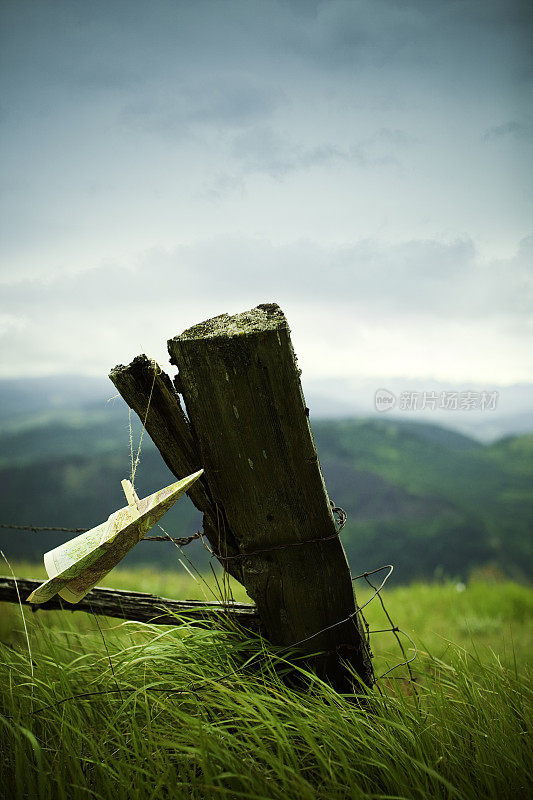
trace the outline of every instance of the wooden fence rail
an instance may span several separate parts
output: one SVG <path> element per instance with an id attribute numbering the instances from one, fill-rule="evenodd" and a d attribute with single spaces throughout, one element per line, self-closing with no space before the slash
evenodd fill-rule
<path id="1" fill-rule="evenodd" d="M 0 602 L 19 603 L 30 607 L 32 611 L 43 610 L 61 610 L 80 611 L 117 618 L 162 625 L 179 625 L 185 618 L 188 622 L 205 621 L 222 625 L 232 622 L 252 632 L 259 632 L 260 628 L 259 614 L 253 604 L 234 602 L 179 601 L 145 593 L 104 588 L 94 588 L 76 605 L 65 602 L 58 596 L 42 604 L 37 605 L 28 602 L 25 598 L 40 585 L 41 581 L 19 578 L 15 579 L 1 576 L 0 581 Z"/>

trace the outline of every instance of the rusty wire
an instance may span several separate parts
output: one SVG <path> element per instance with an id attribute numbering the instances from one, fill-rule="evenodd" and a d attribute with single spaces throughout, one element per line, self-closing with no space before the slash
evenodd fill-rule
<path id="1" fill-rule="evenodd" d="M 417 697 L 415 681 L 411 666 L 418 653 L 416 644 L 409 634 L 395 625 L 384 603 L 381 592 L 394 570 L 393 565 L 385 565 L 378 568 L 351 577 L 352 582 L 363 579 L 374 591 L 370 598 L 361 605 L 356 607 L 355 611 L 343 618 L 287 646 L 286 650 L 297 648 L 327 631 L 352 621 L 359 617 L 366 633 L 362 638 L 370 663 L 371 672 L 373 681 L 380 691 L 378 682 L 393 671 L 406 665 L 413 694 Z M 330 501 L 331 508 L 336 524 L 336 533 L 326 537 L 316 537 L 298 542 L 293 542 L 260 549 L 246 553 L 241 553 L 231 556 L 224 556 L 208 548 L 212 557 L 216 557 L 224 568 L 224 562 L 237 559 L 243 559 L 270 552 L 316 543 L 320 543 L 338 538 L 347 521 L 347 513 Z M 375 676 L 372 664 L 373 655 L 369 638 L 376 633 L 393 633 L 404 659 L 388 669 L 379 676 Z M 362 610 L 371 603 L 377 596 L 382 608 L 391 626 L 390 628 L 371 630 Z M 194 540 L 201 539 L 205 546 L 204 535 L 200 530 L 188 537 L 172 537 L 164 530 L 165 536 L 144 537 L 141 541 L 169 541 L 180 548 L 189 544 Z M 30 526 L 0 524 L 0 528 L 4 528 L 16 530 L 69 532 L 76 533 L 86 532 L 91 529 L 73 529 L 64 527 Z M 408 658 L 399 634 L 405 636 L 412 644 L 414 651 L 413 657 Z M 378 588 L 369 580 L 369 576 L 379 573 L 388 570 Z"/>
<path id="2" fill-rule="evenodd" d="M 92 529 L 82 528 L 52 527 L 48 526 L 19 525 L 8 524 L 0 524 L 0 528 L 5 529 L 30 531 L 35 533 L 40 532 L 64 532 L 81 534 L 87 532 Z M 179 537 L 175 538 L 170 536 L 146 536 L 140 541 L 170 541 L 181 546 L 185 546 L 193 541 L 202 537 L 204 534 L 198 531 L 194 534 L 186 537 Z"/>

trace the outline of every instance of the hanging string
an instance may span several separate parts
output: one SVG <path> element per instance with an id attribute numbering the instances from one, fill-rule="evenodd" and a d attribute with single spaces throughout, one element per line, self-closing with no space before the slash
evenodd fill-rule
<path id="1" fill-rule="evenodd" d="M 140 459 L 141 450 L 144 433 L 146 429 L 146 424 L 150 407 L 156 379 L 157 375 L 161 373 L 161 369 L 154 359 L 150 359 L 154 370 L 154 373 L 146 410 L 144 417 L 142 428 L 135 460 L 133 458 L 133 441 L 131 421 L 131 408 L 129 411 L 129 426 L 130 440 L 131 462 L 131 473 L 130 480 L 133 491 L 136 472 Z"/>

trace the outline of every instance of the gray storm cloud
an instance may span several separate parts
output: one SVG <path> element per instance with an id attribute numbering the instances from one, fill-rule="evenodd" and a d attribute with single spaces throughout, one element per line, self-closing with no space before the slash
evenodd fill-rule
<path id="1" fill-rule="evenodd" d="M 3 3 L 2 106 L 0 125 L 4 155 L 1 205 L 3 253 L 0 259 L 2 374 L 25 370 L 106 369 L 108 351 L 120 351 L 136 331 L 134 319 L 157 319 L 152 336 L 171 335 L 199 318 L 275 299 L 295 315 L 311 353 L 320 349 L 309 321 L 318 311 L 341 327 L 346 342 L 365 335 L 368 322 L 387 339 L 388 325 L 405 330 L 404 350 L 414 349 L 430 324 L 435 347 L 442 355 L 440 369 L 490 370 L 490 351 L 522 379 L 530 364 L 532 239 L 531 148 L 531 11 L 528 3 L 493 0 L 485 2 L 301 0 L 162 2 L 40 2 L 21 0 Z M 456 336 L 453 358 L 446 358 L 446 342 Z M 457 325 L 472 345 L 461 350 Z M 408 353 L 401 356 L 403 370 L 409 367 Z M 413 359 L 412 370 L 428 368 Z M 324 346 L 337 346 L 333 333 Z M 353 371 L 369 366 L 354 361 Z"/>

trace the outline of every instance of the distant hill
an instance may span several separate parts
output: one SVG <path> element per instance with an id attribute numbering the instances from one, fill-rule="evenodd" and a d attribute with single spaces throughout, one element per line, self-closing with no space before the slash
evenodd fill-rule
<path id="1" fill-rule="evenodd" d="M 520 383 L 508 385 L 451 384 L 429 379 L 396 378 L 380 380 L 373 378 L 349 378 L 306 380 L 304 386 L 308 405 L 313 419 L 324 418 L 391 418 L 410 423 L 413 418 L 420 422 L 452 428 L 481 441 L 490 442 L 505 436 L 533 433 L 533 383 Z M 472 392 L 478 400 L 482 391 L 495 391 L 497 395 L 495 405 L 489 409 L 462 409 L 461 397 L 464 392 Z M 375 406 L 375 394 L 377 389 L 386 389 L 394 399 L 391 409 L 386 412 L 377 412 Z M 444 392 L 456 391 L 458 407 L 453 410 L 441 408 L 439 400 Z M 416 412 L 410 407 L 402 409 L 401 396 L 406 392 L 416 397 Z M 433 393 L 437 400 L 435 404 L 424 407 L 423 399 L 426 393 Z"/>
<path id="2" fill-rule="evenodd" d="M 89 405 L 104 402 L 117 393 L 108 378 L 99 378 L 75 375 L 54 375 L 42 377 L 11 379 L 0 379 L 0 425 L 18 420 L 22 421 L 26 418 L 31 421 L 34 415 L 46 414 L 52 411 L 71 410 L 85 407 Z"/>
<path id="3" fill-rule="evenodd" d="M 313 429 L 330 497 L 349 514 L 342 536 L 353 570 L 357 572 L 394 562 L 399 580 L 443 574 L 464 577 L 476 566 L 491 564 L 507 574 L 527 579 L 533 573 L 533 435 L 507 437 L 489 446 L 445 427 L 380 417 L 371 419 L 337 419 L 313 421 Z M 120 397 L 106 402 L 114 393 L 111 383 L 86 394 L 84 385 L 67 385 L 60 399 L 51 385 L 42 387 L 31 401 L 12 389 L 3 405 L 0 420 L 0 523 L 11 523 L 88 528 L 99 523 L 123 502 L 120 481 L 131 469 L 128 411 Z M 44 552 L 65 539 L 69 535 L 0 530 L 0 546 L 10 559 L 40 559 Z M 146 494 L 174 479 L 146 434 L 136 478 L 139 493 Z M 179 536 L 191 534 L 201 525 L 201 516 L 186 498 L 165 517 L 164 526 L 171 534 Z M 151 561 L 166 566 L 181 555 L 171 544 L 142 543 L 128 556 L 129 561 Z M 186 553 L 205 567 L 209 556 L 199 543 Z M 140 425 L 132 414 L 134 447 L 139 439 Z"/>
<path id="4" fill-rule="evenodd" d="M 397 378 L 385 381 L 386 387 L 394 392 L 397 401 L 393 409 L 386 413 L 377 413 L 374 402 L 376 379 L 357 379 L 304 380 L 304 391 L 312 420 L 359 418 L 394 419 L 407 424 L 425 423 L 432 427 L 440 426 L 462 432 L 467 436 L 488 443 L 504 436 L 533 433 L 533 382 L 493 388 L 499 393 L 497 407 L 489 411 L 442 410 L 437 407 L 433 410 L 401 411 L 399 400 L 402 390 L 414 390 L 421 398 L 425 391 L 434 391 L 438 397 L 443 390 L 477 390 L 474 386 L 452 386 L 442 383 Z M 45 419 L 57 411 L 71 412 L 96 405 L 102 407 L 117 393 L 108 378 L 73 375 L 55 375 L 53 376 L 7 379 L 0 379 L 0 430 L 15 422 L 33 424 L 35 416 Z"/>
<path id="5" fill-rule="evenodd" d="M 510 437 L 491 445 L 483 445 L 472 439 L 436 426 L 407 424 L 391 420 L 341 420 L 316 422 L 313 426 L 321 462 L 330 496 L 348 512 L 348 519 L 343 538 L 353 565 L 366 569 L 377 561 L 394 563 L 401 577 L 438 574 L 465 576 L 476 566 L 490 564 L 515 577 L 533 576 L 533 435 Z"/>

